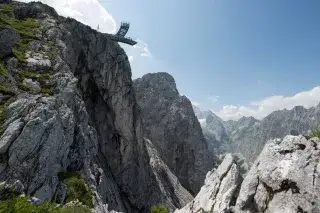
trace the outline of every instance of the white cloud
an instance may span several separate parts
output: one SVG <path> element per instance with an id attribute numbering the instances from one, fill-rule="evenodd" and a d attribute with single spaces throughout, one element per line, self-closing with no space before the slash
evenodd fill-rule
<path id="1" fill-rule="evenodd" d="M 318 86 L 308 91 L 301 92 L 289 97 L 279 96 L 273 96 L 265 98 L 261 100 L 252 102 L 247 106 L 239 106 L 227 105 L 222 107 L 219 112 L 215 112 L 224 120 L 237 120 L 243 116 L 252 116 L 258 119 L 261 119 L 269 114 L 274 111 L 278 110 L 287 109 L 289 110 L 298 105 L 308 108 L 318 105 L 320 101 L 320 86 Z"/>
<path id="2" fill-rule="evenodd" d="M 133 56 L 129 56 L 128 59 L 130 62 L 133 60 Z"/>
<path id="3" fill-rule="evenodd" d="M 88 25 L 94 29 L 96 29 L 99 24 L 99 31 L 106 33 L 116 33 L 116 23 L 112 16 L 108 13 L 106 9 L 96 0 L 37 0 L 43 3 L 47 4 L 52 7 L 55 8 L 59 15 L 75 18 L 78 21 Z M 25 2 L 30 2 L 35 0 L 19 0 Z"/>
<path id="4" fill-rule="evenodd" d="M 138 43 L 133 47 L 136 48 L 139 50 L 140 54 L 140 56 L 147 57 L 152 57 L 152 55 L 148 47 L 148 44 L 140 39 L 136 39 L 136 40 Z"/>
<path id="5" fill-rule="evenodd" d="M 211 96 L 211 95 L 207 97 L 212 103 L 214 103 L 218 102 L 220 97 L 218 96 Z"/>
<path id="6" fill-rule="evenodd" d="M 200 104 L 197 102 L 191 102 L 192 104 L 193 105 L 198 107 Z"/>

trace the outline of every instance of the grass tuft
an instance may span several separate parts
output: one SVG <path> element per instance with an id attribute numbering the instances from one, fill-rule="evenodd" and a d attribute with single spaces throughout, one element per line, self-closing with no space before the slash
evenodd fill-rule
<path id="1" fill-rule="evenodd" d="M 156 205 L 152 206 L 151 211 L 151 213 L 168 213 L 168 212 L 167 208 L 162 205 L 158 204 L 160 205 Z"/>
<path id="2" fill-rule="evenodd" d="M 9 13 L 13 11 L 13 7 L 12 4 L 0 4 L 0 11 L 5 13 Z"/>
<path id="3" fill-rule="evenodd" d="M 21 38 L 20 42 L 14 45 L 12 50 L 15 56 L 18 58 L 19 62 L 25 62 L 25 55 L 28 48 L 28 44 L 29 42 L 34 40 L 38 40 L 35 34 L 35 29 L 39 28 L 40 26 L 38 22 L 34 19 L 30 18 L 27 18 L 22 20 L 18 20 L 0 11 L 0 26 L 5 27 L 9 27 L 13 29 L 19 34 Z M 2 9 L 8 12 L 8 11 L 12 11 L 12 5 L 2 4 L 1 5 L 0 9 Z"/>
<path id="4" fill-rule="evenodd" d="M 29 197 L 15 197 L 8 200 L 0 201 L 0 213 L 81 213 L 91 213 L 91 209 L 85 206 L 58 206 L 57 204 L 49 202 L 50 201 L 43 201 L 37 204 L 29 203 L 26 201 L 31 198 Z"/>
<path id="5" fill-rule="evenodd" d="M 48 73 L 41 74 L 37 74 L 32 72 L 26 71 L 19 69 L 18 72 L 19 79 L 18 80 L 19 84 L 18 85 L 19 89 L 23 90 L 24 91 L 30 91 L 30 89 L 22 84 L 23 80 L 26 78 L 38 81 L 40 84 L 41 89 L 41 93 L 42 93 L 47 96 L 52 96 L 53 94 L 52 87 L 49 82 L 50 80 L 51 75 Z"/>
<path id="6" fill-rule="evenodd" d="M 318 129 L 313 131 L 308 135 L 311 137 L 316 137 L 320 138 L 320 129 Z"/>
<path id="7" fill-rule="evenodd" d="M 8 75 L 8 71 L 6 67 L 3 62 L 0 62 L 0 75 L 3 75 L 7 76 Z"/>
<path id="8" fill-rule="evenodd" d="M 92 198 L 92 192 L 86 185 L 84 180 L 78 173 L 72 172 L 62 172 L 58 174 L 58 176 L 60 181 L 67 185 L 67 189 L 66 202 L 75 201 L 73 200 L 78 200 L 85 205 L 91 208 L 93 207 Z"/>

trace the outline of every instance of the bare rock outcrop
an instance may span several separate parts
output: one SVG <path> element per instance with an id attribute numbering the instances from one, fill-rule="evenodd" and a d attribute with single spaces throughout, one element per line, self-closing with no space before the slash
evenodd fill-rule
<path id="1" fill-rule="evenodd" d="M 272 140 L 268 142 L 260 155 L 253 165 L 250 171 L 244 180 L 237 200 L 236 207 L 237 212 L 257 212 L 272 213 L 277 212 L 282 213 L 286 212 L 290 213 L 299 212 L 320 212 L 320 184 L 319 171 L 320 167 L 319 163 L 320 155 L 320 140 L 317 138 L 312 138 L 308 140 L 303 136 L 292 136 L 288 135 L 282 140 L 278 139 Z"/>
<path id="2" fill-rule="evenodd" d="M 10 28 L 4 27 L 0 27 L 0 57 L 3 57 L 8 55 L 12 53 L 12 51 L 13 45 L 14 45 L 20 41 L 20 35 Z"/>
<path id="3" fill-rule="evenodd" d="M 197 193 L 202 185 L 205 178 L 206 173 L 213 168 L 214 162 L 213 155 L 209 152 L 207 144 L 202 132 L 201 127 L 194 113 L 190 100 L 184 96 L 180 96 L 173 77 L 167 73 L 157 73 L 147 74 L 142 77 L 134 81 L 134 87 L 138 104 L 140 108 L 146 129 L 146 137 L 150 139 L 158 151 L 161 157 L 171 170 L 178 178 L 182 185 L 193 194 Z"/>
<path id="4" fill-rule="evenodd" d="M 296 213 L 302 212 L 313 213 L 320 212 L 320 180 L 319 171 L 320 167 L 319 163 L 320 157 L 320 138 L 309 138 L 301 135 L 297 136 L 288 135 L 283 139 L 277 139 L 268 141 L 265 147 L 251 168 L 248 174 L 242 179 L 244 173 L 241 170 L 241 160 L 237 157 L 227 154 L 225 158 L 217 170 L 208 173 L 205 184 L 193 201 L 188 204 L 183 208 L 174 212 L 177 213 L 196 213 L 200 212 L 213 213 Z"/>
<path id="5" fill-rule="evenodd" d="M 218 168 L 211 171 L 206 175 L 205 184 L 195 198 L 183 208 L 174 212 L 177 213 L 186 213 L 209 212 L 221 212 L 228 211 L 230 206 L 234 204 L 241 181 L 241 176 L 238 167 L 237 163 L 234 158 L 231 154 L 227 154 L 222 162 Z"/>

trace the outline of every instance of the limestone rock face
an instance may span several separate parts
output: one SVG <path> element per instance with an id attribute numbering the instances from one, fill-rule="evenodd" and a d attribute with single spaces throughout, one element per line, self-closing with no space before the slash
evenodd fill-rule
<path id="1" fill-rule="evenodd" d="M 211 171 L 206 175 L 205 183 L 202 187 L 200 191 L 194 199 L 183 208 L 174 212 L 175 213 L 185 213 L 208 212 L 223 212 L 229 210 L 230 206 L 234 204 L 237 195 L 237 191 L 240 185 L 242 179 L 241 178 L 237 163 L 231 154 L 227 154 L 222 162 L 218 168 Z"/>
<path id="2" fill-rule="evenodd" d="M 163 192 L 158 196 L 164 196 L 163 200 L 167 200 L 166 206 L 168 206 L 168 211 L 172 212 L 176 209 L 175 206 L 184 206 L 193 199 L 192 195 L 184 188 L 183 188 L 178 179 L 170 170 L 167 165 L 163 162 L 154 146 L 149 139 L 145 139 L 147 146 L 148 153 L 150 157 L 150 161 L 149 161 L 155 176 L 158 181 L 160 188 Z"/>
<path id="3" fill-rule="evenodd" d="M 223 154 L 224 153 L 228 152 L 229 148 L 229 139 L 224 123 L 221 118 L 220 118 L 211 111 L 210 110 L 206 111 L 201 111 L 198 107 L 193 105 L 193 109 L 201 125 L 202 130 L 207 142 L 209 150 L 215 155 Z"/>
<path id="4" fill-rule="evenodd" d="M 239 212 L 263 212 L 267 213 L 282 212 L 320 212 L 320 193 L 319 189 L 320 185 L 319 171 L 320 145 L 320 141 L 317 137 L 308 140 L 302 136 L 292 136 L 288 135 L 282 140 L 278 139 L 269 141 L 255 162 L 242 184 L 241 189 L 236 204 L 236 210 Z"/>
<path id="5" fill-rule="evenodd" d="M 64 200 L 66 189 L 57 175 L 61 172 L 77 172 L 83 177 L 93 192 L 94 212 L 99 213 L 117 212 L 130 213 L 148 213 L 152 205 L 162 203 L 170 209 L 180 208 L 192 199 L 191 195 L 181 185 L 178 179 L 163 162 L 154 150 L 148 141 L 144 139 L 144 129 L 132 85 L 130 64 L 124 50 L 106 34 L 102 34 L 72 19 L 59 17 L 53 9 L 43 4 L 34 2 L 27 4 L 14 2 L 14 14 L 16 18 L 24 18 L 31 17 L 36 19 L 40 26 L 35 32 L 38 39 L 45 42 L 36 43 L 33 41 L 28 44 L 28 49 L 25 54 L 25 64 L 19 64 L 21 69 L 28 71 L 33 78 L 40 79 L 41 83 L 47 78 L 50 93 L 44 93 L 34 94 L 18 90 L 18 94 L 6 102 L 4 106 L 4 124 L 0 126 L 3 131 L 0 136 L 0 181 L 11 181 L 20 180 L 24 186 L 25 193 L 35 195 L 41 199 L 51 199 L 53 195 L 57 193 L 57 197 Z"/>
<path id="6" fill-rule="evenodd" d="M 8 55 L 13 52 L 12 51 L 13 45 L 19 42 L 20 41 L 20 37 L 13 29 L 2 27 L 0 27 L 0 57 L 3 57 Z M 5 2 L 0 2 L 1 3 L 7 3 Z"/>
<path id="7" fill-rule="evenodd" d="M 146 130 L 146 137 L 150 139 L 158 151 L 161 157 L 171 170 L 178 178 L 184 187 L 188 189 L 191 193 L 196 194 L 199 190 L 205 178 L 206 173 L 213 167 L 213 156 L 209 151 L 199 123 L 193 111 L 191 103 L 185 96 L 180 96 L 177 89 L 173 77 L 167 73 L 155 73 L 151 74 L 146 74 L 141 78 L 134 80 L 134 87 L 138 104 L 141 110 Z"/>
<path id="8" fill-rule="evenodd" d="M 242 160 L 238 157 L 227 154 L 217 170 L 213 170 L 207 174 L 205 184 L 193 201 L 187 204 L 184 208 L 175 211 L 175 213 L 194 213 L 201 212 L 218 213 L 222 212 L 227 213 L 275 213 L 320 212 L 320 177 L 319 173 L 320 165 L 320 138 L 307 138 L 301 135 L 297 136 L 288 135 L 283 139 L 275 139 L 267 142 L 262 152 L 252 166 L 248 174 L 244 177 L 241 167 Z"/>

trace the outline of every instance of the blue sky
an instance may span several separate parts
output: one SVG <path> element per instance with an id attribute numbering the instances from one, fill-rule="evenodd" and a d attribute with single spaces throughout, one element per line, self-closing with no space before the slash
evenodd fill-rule
<path id="1" fill-rule="evenodd" d="M 95 27 L 99 21 L 101 31 L 116 30 L 115 22 L 118 28 L 121 21 L 128 21 L 132 24 L 128 36 L 138 39 L 139 43 L 135 48 L 127 45 L 122 45 L 130 58 L 134 78 L 139 77 L 148 72 L 167 72 L 173 75 L 176 80 L 179 91 L 203 109 L 211 109 L 224 119 L 237 119 L 243 116 L 253 116 L 257 118 L 261 118 L 275 110 L 301 105 L 308 107 L 316 105 L 320 100 L 320 89 L 319 85 L 320 73 L 320 0 L 314 0 L 259 0 L 164 0 L 160 1 L 140 0 L 131 1 L 125 0 L 45 0 L 67 16 L 72 16 L 82 22 Z"/>
<path id="2" fill-rule="evenodd" d="M 101 2 L 118 23 L 123 19 L 131 22 L 130 36 L 140 38 L 147 43 L 150 50 L 159 67 L 154 70 L 147 61 L 144 65 L 134 66 L 136 61 L 132 61 L 133 73 L 135 68 L 142 72 L 167 71 L 175 77 L 179 91 L 200 104 L 201 107 L 217 111 L 225 105 L 233 105 L 238 106 L 245 105 L 253 101 L 276 95 L 291 96 L 302 91 L 310 90 L 319 84 L 320 74 L 320 1 L 316 0 L 303 1 L 299 0 L 270 0 L 266 1 L 246 0 L 239 1 L 233 0 L 204 0 L 198 1 L 166 0 L 158 1 L 138 0 L 133 1 L 119 0 Z M 209 96 L 219 96 L 218 100 L 213 103 Z"/>

